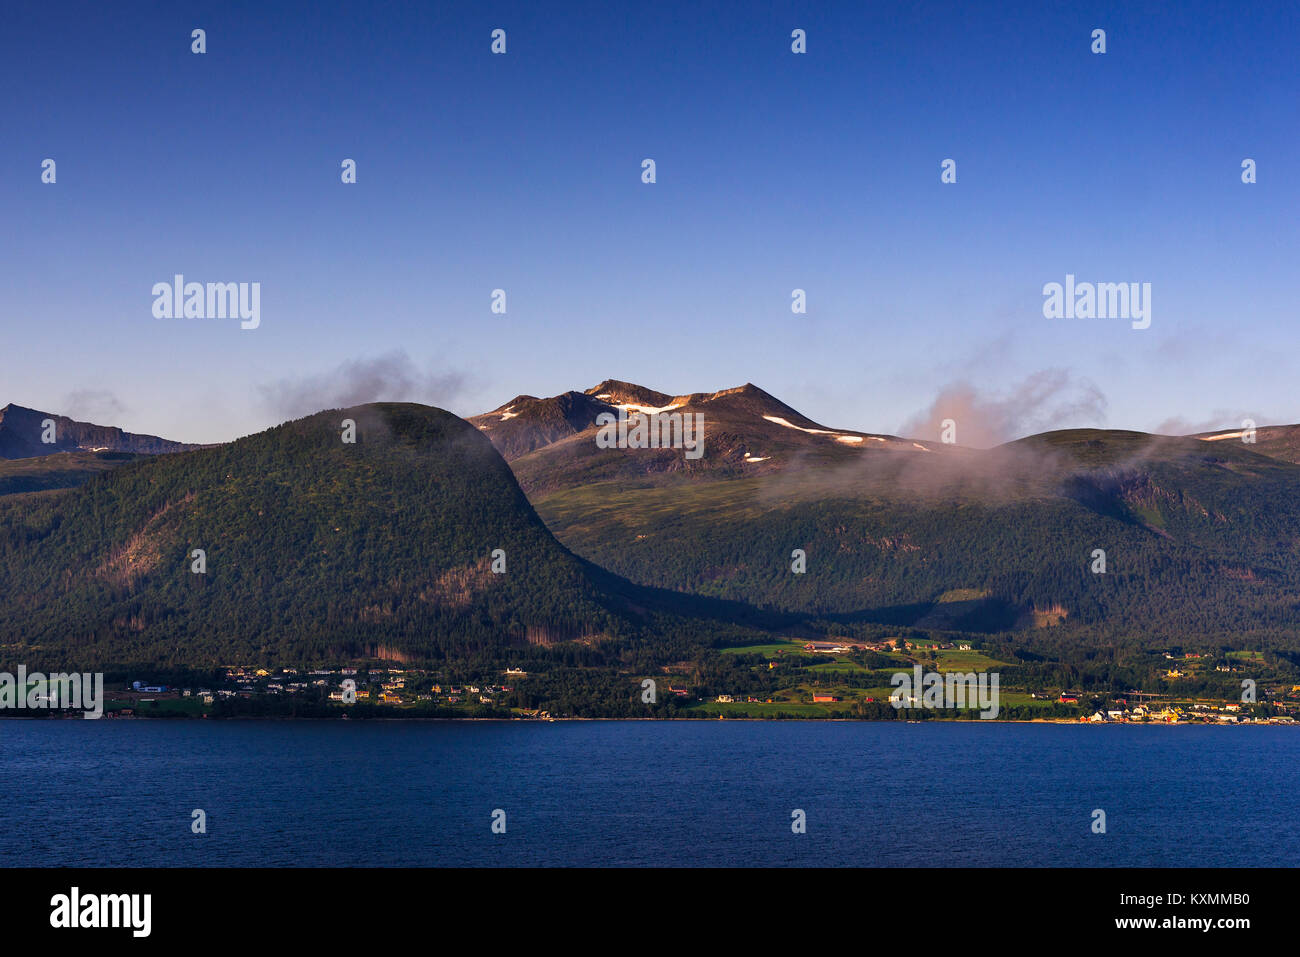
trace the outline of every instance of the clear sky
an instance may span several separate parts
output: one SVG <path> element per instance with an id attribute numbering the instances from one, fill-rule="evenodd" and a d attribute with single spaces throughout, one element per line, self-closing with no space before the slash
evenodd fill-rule
<path id="1" fill-rule="evenodd" d="M 935 399 L 955 396 L 1012 434 L 1058 424 L 1174 431 L 1300 420 L 1297 284 L 1300 266 L 1300 4 L 1286 3 L 901 3 L 331 3 L 325 2 L 93 3 L 11 0 L 0 36 L 0 399 L 187 441 L 221 441 L 342 400 L 409 398 L 473 415 L 521 393 L 548 395 L 618 377 L 674 394 L 755 383 L 831 427 L 937 434 Z M 151 287 L 179 273 L 194 281 L 261 282 L 261 328 L 244 331 L 235 320 L 154 319 Z M 1151 328 L 1120 320 L 1044 319 L 1042 286 L 1071 274 L 1081 281 L 1151 283 Z M 791 314 L 791 289 L 807 290 L 807 315 Z M 491 30 L 506 29 L 507 54 L 491 54 Z M 344 158 L 357 160 L 357 184 L 339 182 Z M 507 291 L 506 315 L 490 312 L 492 289 Z M 207 53 L 191 54 L 192 29 L 206 29 Z M 940 163 L 957 160 L 957 183 L 940 183 Z M 1092 29 L 1106 29 L 1107 53 L 1090 52 Z M 1256 160 L 1258 183 L 1241 183 L 1242 159 Z M 791 53 L 793 29 L 807 30 L 807 54 Z M 57 183 L 41 183 L 42 159 L 57 161 Z M 642 159 L 657 161 L 657 183 L 641 183 Z"/>

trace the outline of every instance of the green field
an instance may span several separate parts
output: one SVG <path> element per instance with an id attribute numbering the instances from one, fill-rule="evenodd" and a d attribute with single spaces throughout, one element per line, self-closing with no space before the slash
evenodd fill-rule
<path id="1" fill-rule="evenodd" d="M 770 657 L 782 653 L 789 654 L 793 653 L 805 656 L 812 657 L 811 653 L 804 651 L 803 646 L 806 642 L 797 640 L 786 640 L 777 642 L 727 647 L 718 650 L 721 654 L 762 654 Z"/>
<path id="2" fill-rule="evenodd" d="M 922 659 L 922 663 L 933 667 L 933 670 L 944 672 L 954 671 L 969 672 L 982 672 L 1008 664 L 990 657 L 977 650 L 962 651 L 953 649 L 937 651 L 937 659 L 932 664 L 926 659 Z"/>
<path id="3" fill-rule="evenodd" d="M 821 662 L 806 667 L 805 671 L 821 674 L 852 673 L 871 673 L 874 669 L 870 669 L 843 658 L 834 658 L 836 659 Z"/>

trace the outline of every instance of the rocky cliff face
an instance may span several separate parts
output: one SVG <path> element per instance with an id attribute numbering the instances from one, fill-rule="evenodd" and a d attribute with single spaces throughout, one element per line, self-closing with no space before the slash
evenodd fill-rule
<path id="1" fill-rule="evenodd" d="M 11 404 L 0 410 L 0 458 L 7 459 L 33 458 L 59 452 L 87 451 L 130 452 L 140 454 L 158 454 L 190 450 L 199 446 L 164 439 L 156 436 L 128 433 L 119 428 L 75 421 L 67 417 Z M 52 430 L 46 423 L 53 423 Z"/>

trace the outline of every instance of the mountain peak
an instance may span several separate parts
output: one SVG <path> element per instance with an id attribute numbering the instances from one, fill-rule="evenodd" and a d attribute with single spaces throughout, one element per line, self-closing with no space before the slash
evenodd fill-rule
<path id="1" fill-rule="evenodd" d="M 598 385 L 586 390 L 585 394 L 613 405 L 638 405 L 657 408 L 670 404 L 673 397 L 637 384 L 615 379 L 606 379 Z"/>
<path id="2" fill-rule="evenodd" d="M 746 474 L 770 472 L 813 461 L 852 463 L 876 451 L 914 455 L 930 452 L 934 446 L 889 435 L 879 435 L 825 427 L 750 382 L 716 391 L 673 395 L 623 380 L 609 378 L 582 392 L 568 392 L 548 398 L 520 397 L 493 411 L 469 419 L 494 444 L 511 466 L 527 491 L 564 484 L 565 476 L 584 475 L 586 480 L 670 475 L 677 472 L 691 476 L 711 471 Z M 664 414 L 696 415 L 707 434 L 705 456 L 686 459 L 679 450 L 654 446 L 648 450 L 603 447 L 597 440 L 601 414 L 626 413 L 629 419 Z"/>
<path id="3" fill-rule="evenodd" d="M 150 435 L 128 433 L 119 428 L 77 421 L 65 416 L 9 403 L 0 410 L 0 459 L 34 458 L 60 452 L 87 451 L 131 452 L 145 454 L 157 454 L 189 450 L 199 446 L 173 441 Z M 47 430 L 44 424 L 48 419 L 54 423 L 53 442 L 47 441 Z"/>

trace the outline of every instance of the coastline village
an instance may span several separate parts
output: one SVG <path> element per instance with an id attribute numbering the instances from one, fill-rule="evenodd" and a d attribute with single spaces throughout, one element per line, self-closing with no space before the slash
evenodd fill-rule
<path id="1" fill-rule="evenodd" d="M 317 669 L 226 667 L 223 681 L 212 686 L 170 687 L 142 679 L 106 689 L 106 717 L 207 716 L 212 713 L 272 715 L 288 711 L 294 701 L 315 704 L 314 716 L 345 715 L 356 705 L 369 705 L 368 716 L 555 720 L 567 716 L 518 705 L 532 696 L 514 694 L 516 688 L 527 687 L 528 671 L 507 667 L 491 681 L 448 681 L 443 673 L 412 668 L 341 666 Z M 766 645 L 721 649 L 726 654 L 761 655 L 766 663 L 751 665 L 755 671 L 790 673 L 791 686 L 764 696 L 714 689 L 692 688 L 669 668 L 658 679 L 657 693 L 676 703 L 675 717 L 724 718 L 850 718 L 870 716 L 860 709 L 889 703 L 891 687 L 862 687 L 879 675 L 886 683 L 889 668 L 965 673 L 996 672 L 1001 664 L 967 642 L 814 640 L 788 638 Z M 1004 718 L 1008 705 L 1021 705 L 1016 720 L 1103 724 L 1130 723 L 1296 724 L 1300 719 L 1300 685 L 1259 686 L 1255 700 L 1229 700 L 1177 693 L 1178 680 L 1212 671 L 1248 674 L 1259 653 L 1233 651 L 1215 664 L 1208 654 L 1164 652 L 1158 676 L 1167 690 L 1100 693 L 1074 688 L 1001 687 Z M 891 655 L 887 668 L 865 666 L 867 655 Z M 644 676 L 629 676 L 630 694 L 637 693 Z M 925 716 L 939 719 L 959 717 L 949 711 Z M 865 677 L 854 683 L 844 679 L 854 672 Z M 237 706 L 218 708 L 224 700 Z"/>
<path id="2" fill-rule="evenodd" d="M 514 691 L 514 682 L 528 675 L 523 669 L 506 668 L 499 683 L 467 683 L 453 684 L 440 682 L 436 673 L 417 669 L 340 667 L 315 669 L 277 668 L 273 669 L 227 666 L 222 684 L 209 687 L 176 687 L 135 680 L 126 689 L 107 691 L 106 717 L 147 717 L 150 711 L 174 710 L 201 713 L 224 701 L 257 699 L 299 699 L 332 704 L 343 710 L 350 704 L 370 704 L 404 708 L 433 705 L 463 709 L 468 713 L 485 708 L 509 708 L 498 699 Z M 546 719 L 551 716 L 543 710 L 510 708 L 511 716 Z"/>

